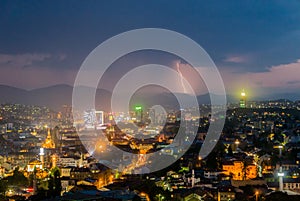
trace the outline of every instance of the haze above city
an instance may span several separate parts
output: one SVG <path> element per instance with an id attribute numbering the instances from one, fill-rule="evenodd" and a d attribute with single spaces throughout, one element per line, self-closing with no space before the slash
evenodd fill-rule
<path id="1" fill-rule="evenodd" d="M 268 2 L 226 1 L 211 1 L 204 4 L 200 1 L 144 2 L 136 1 L 130 2 L 112 1 L 108 2 L 94 1 L 81 2 L 77 1 L 28 1 L 24 2 L 14 1 L 0 1 L 0 8 L 0 71 L 0 84 L 25 89 L 34 89 L 61 84 L 73 85 L 77 73 L 86 56 L 96 47 L 105 40 L 120 33 L 134 29 L 151 27 L 169 29 L 186 35 L 201 45 L 207 52 L 213 60 L 221 73 L 228 94 L 233 95 L 239 94 L 241 89 L 245 89 L 250 97 L 266 97 L 299 99 L 300 76 L 300 22 L 299 1 L 292 1 L 288 3 L 281 1 Z M 111 67 L 103 81 L 104 89 L 111 90 L 111 83 L 115 82 L 130 68 L 151 62 L 162 64 L 175 68 L 178 61 L 183 75 L 190 78 L 193 74 L 185 68 L 185 63 L 179 58 L 166 53 L 154 51 L 144 51 L 131 54 L 115 62 Z M 206 87 L 196 86 L 198 95 L 207 93 Z"/>

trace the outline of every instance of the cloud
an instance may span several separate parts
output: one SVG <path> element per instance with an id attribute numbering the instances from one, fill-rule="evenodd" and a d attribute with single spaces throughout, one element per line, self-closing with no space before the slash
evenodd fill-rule
<path id="1" fill-rule="evenodd" d="M 1 71 L 0 76 L 0 84 L 2 84 L 14 86 L 27 89 L 36 88 L 52 85 L 59 84 L 72 84 L 75 77 L 76 72 L 74 70 L 64 69 L 56 70 L 58 69 L 56 65 L 52 65 L 51 62 L 56 62 L 60 63 L 64 61 L 67 55 L 61 54 L 57 55 L 37 53 L 26 53 L 24 54 L 0 54 L 0 67 Z"/>
<path id="2" fill-rule="evenodd" d="M 226 62 L 231 63 L 245 63 L 249 61 L 249 57 L 247 56 L 227 56 L 227 58 L 223 60 Z"/>
<path id="3" fill-rule="evenodd" d="M 295 80 L 293 81 L 289 81 L 286 83 L 290 85 L 299 84 L 300 82 L 300 80 Z"/>
<path id="4" fill-rule="evenodd" d="M 290 91 L 288 90 L 297 91 L 300 87 L 300 58 L 296 62 L 274 66 L 270 67 L 267 72 L 259 72 L 237 73 L 236 74 L 235 69 L 222 69 L 221 73 L 227 89 L 232 92 L 239 90 L 243 88 L 250 89 L 254 91 L 266 91 L 269 93 L 277 92 Z"/>
<path id="5" fill-rule="evenodd" d="M 58 55 L 59 60 L 61 61 L 65 60 L 67 56 L 65 55 L 67 54 L 62 54 Z"/>
<path id="6" fill-rule="evenodd" d="M 248 78 L 257 82 L 261 82 L 263 87 L 276 87 L 280 88 L 291 87 L 287 85 L 289 85 L 300 86 L 300 76 L 299 78 L 300 72 L 300 59 L 293 63 L 285 64 L 284 64 L 276 66 L 272 66 L 269 70 L 268 72 L 252 73 L 245 76 L 250 77 Z"/>
<path id="7" fill-rule="evenodd" d="M 14 54 L 16 55 L 10 54 L 0 54 L 0 67 L 15 67 L 19 68 L 26 67 L 33 65 L 36 62 L 44 61 L 52 56 L 49 54 L 28 53 L 27 53 L 25 54 Z"/>
<path id="8" fill-rule="evenodd" d="M 7 67 L 8 68 L 1 68 L 0 79 L 0 84 L 8 85 L 17 87 L 25 89 L 31 89 L 44 87 L 59 84 L 66 84 L 73 85 L 76 74 L 76 71 L 72 70 L 61 70 L 59 71 L 55 68 L 18 68 L 20 69 L 15 68 L 11 68 Z"/>

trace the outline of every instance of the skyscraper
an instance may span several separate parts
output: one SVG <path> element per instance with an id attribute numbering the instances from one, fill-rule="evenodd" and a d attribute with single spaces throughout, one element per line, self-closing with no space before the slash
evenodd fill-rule
<path id="1" fill-rule="evenodd" d="M 135 106 L 135 112 L 136 122 L 143 122 L 143 110 L 141 106 Z"/>
<path id="2" fill-rule="evenodd" d="M 244 90 L 241 92 L 240 107 L 241 108 L 246 108 L 246 94 Z"/>

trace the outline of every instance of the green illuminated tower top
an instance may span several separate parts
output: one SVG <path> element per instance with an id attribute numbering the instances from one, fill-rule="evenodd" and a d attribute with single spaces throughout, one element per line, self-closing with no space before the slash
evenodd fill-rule
<path id="1" fill-rule="evenodd" d="M 138 111 L 142 110 L 142 107 L 140 106 L 135 106 L 135 110 Z"/>
<path id="2" fill-rule="evenodd" d="M 241 95 L 240 104 L 240 108 L 246 108 L 246 94 L 244 90 L 242 90 Z"/>

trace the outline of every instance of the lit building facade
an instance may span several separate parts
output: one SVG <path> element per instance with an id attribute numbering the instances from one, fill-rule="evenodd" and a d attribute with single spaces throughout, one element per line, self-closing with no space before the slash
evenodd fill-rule
<path id="1" fill-rule="evenodd" d="M 252 164 L 248 165 L 245 167 L 244 168 L 244 163 L 241 161 L 234 161 L 232 162 L 228 162 L 224 164 L 223 165 L 222 169 L 224 174 L 232 177 L 233 180 L 244 180 L 253 179 L 257 177 L 257 169 L 256 165 Z"/>

